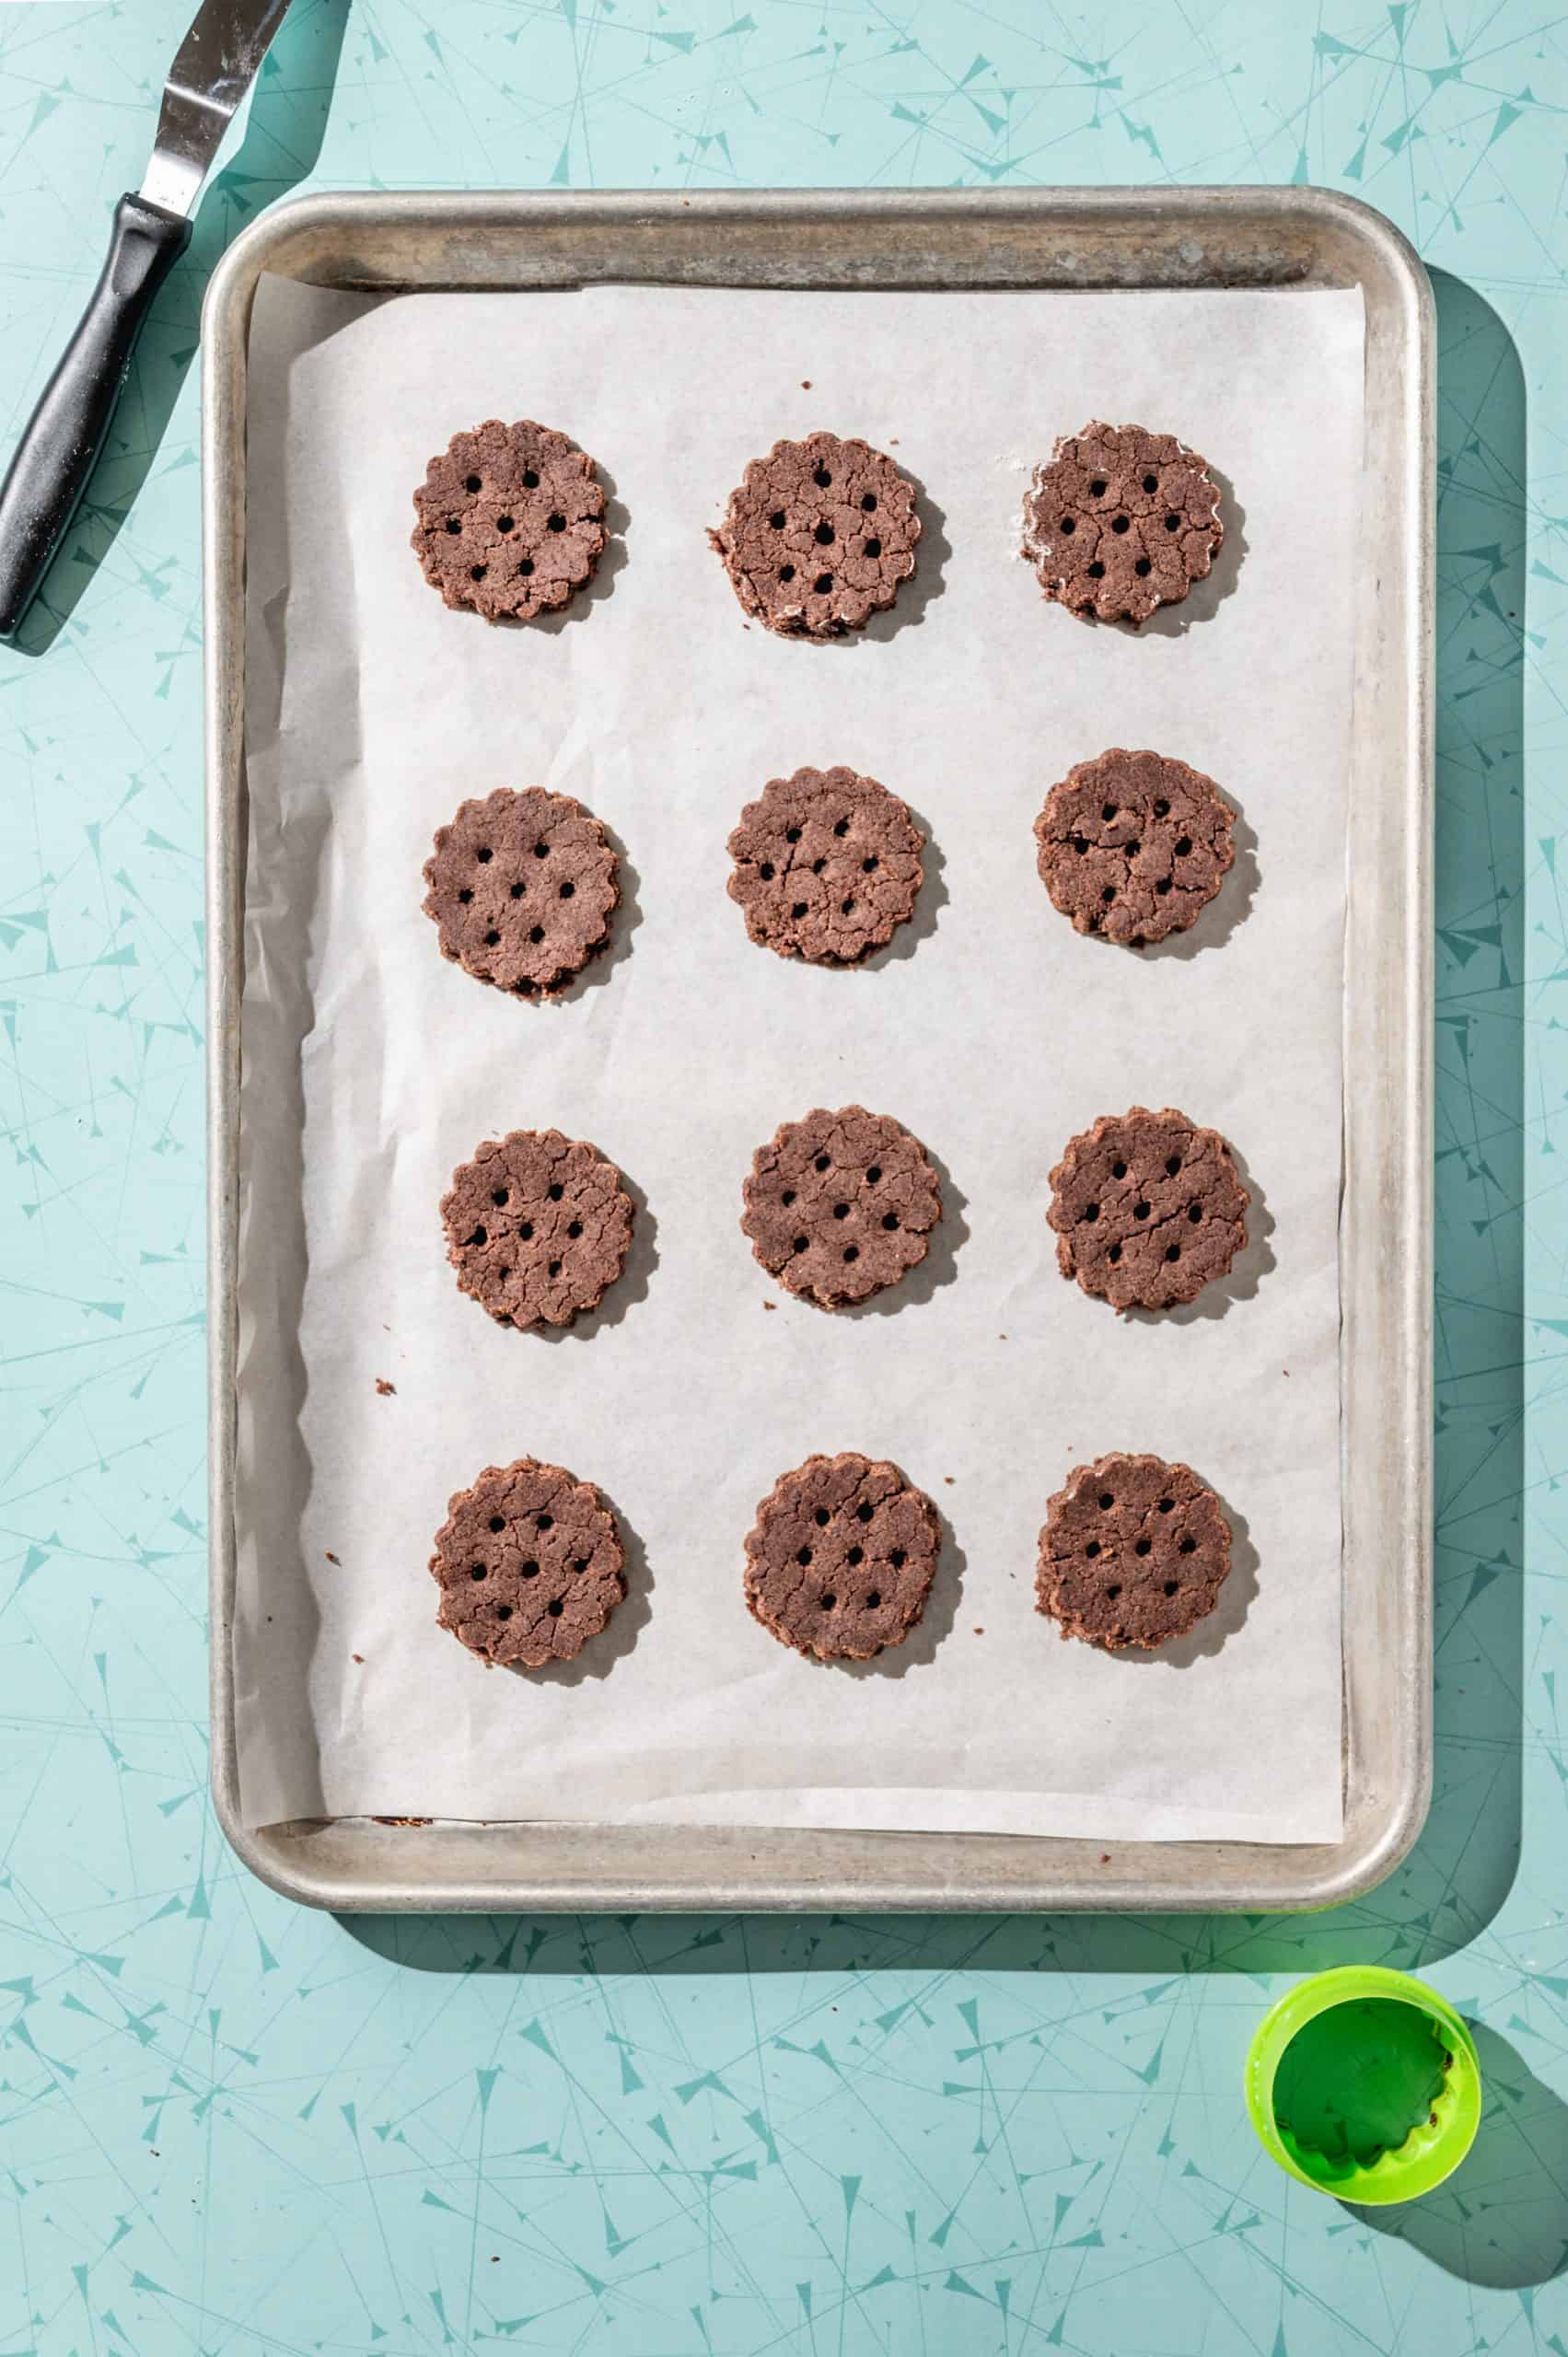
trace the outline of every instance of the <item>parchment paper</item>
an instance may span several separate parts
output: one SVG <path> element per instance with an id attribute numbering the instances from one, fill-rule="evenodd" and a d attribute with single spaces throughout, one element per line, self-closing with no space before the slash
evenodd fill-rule
<path id="1" fill-rule="evenodd" d="M 1326 1841 L 1342 1829 L 1338 1302 L 1343 807 L 1361 436 L 1362 313 L 1354 293 L 823 295 L 633 289 L 367 300 L 266 281 L 254 317 L 250 471 L 250 871 L 246 949 L 237 1688 L 247 1821 L 356 1812 Z M 925 490 L 919 579 L 862 639 L 819 648 L 748 629 L 704 533 L 750 456 L 822 424 L 886 447 Z M 1058 1277 L 1046 1220 L 1047 1174 L 1071 1133 L 1132 1103 L 1175 1104 L 1232 1138 L 1254 1188 L 1253 1244 L 1225 1286 L 1189 1313 L 1121 1319 Z M 1046 607 L 1016 551 L 1020 494 L 1053 435 L 1098 414 L 1169 427 L 1224 470 L 1229 537 L 1214 580 L 1138 635 Z M 615 952 L 559 1007 L 523 1006 L 444 962 L 420 903 L 431 833 L 464 796 L 539 782 L 583 798 L 624 847 Z M 922 1631 L 873 1666 L 824 1668 L 784 1651 L 742 1607 L 742 1543 L 760 1497 L 808 1452 L 850 1447 L 895 1458 L 948 1519 L 942 1571 Z M 457 428 L 527 413 L 568 430 L 601 464 L 615 537 L 593 592 L 552 625 L 494 629 L 443 608 L 409 552 L 412 488 Z M 454 1490 L 527 1452 L 598 1483 L 628 1533 L 633 1592 L 578 1664 L 528 1677 L 487 1671 L 436 1626 L 429 1547 Z M 857 1100 L 897 1115 L 940 1159 L 950 1211 L 927 1269 L 862 1315 L 827 1316 L 785 1296 L 755 1264 L 737 1222 L 750 1154 L 786 1118 Z M 1117 1447 L 1188 1459 L 1219 1489 L 1237 1527 L 1237 1565 L 1212 1621 L 1157 1658 L 1064 1644 L 1031 1608 L 1037 1538 L 1048 1498 L 1076 1462 Z M 919 919 L 868 971 L 807 970 L 751 946 L 726 891 L 726 831 L 769 776 L 842 761 L 907 798 L 933 837 Z M 1075 936 L 1034 872 L 1031 819 L 1066 767 L 1115 743 L 1169 750 L 1216 776 L 1241 811 L 1239 865 L 1187 942 L 1143 958 Z M 631 1270 L 599 1313 L 560 1339 L 500 1329 L 455 1288 L 436 1210 L 452 1168 L 486 1135 L 552 1123 L 604 1148 L 644 1204 Z"/>

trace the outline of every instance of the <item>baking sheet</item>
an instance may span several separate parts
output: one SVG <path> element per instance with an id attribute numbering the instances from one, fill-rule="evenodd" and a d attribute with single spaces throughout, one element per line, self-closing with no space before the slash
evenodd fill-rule
<path id="1" fill-rule="evenodd" d="M 243 1051 L 237 1703 L 245 1820 L 372 1812 L 1327 1841 L 1341 1827 L 1336 1231 L 1343 830 L 1363 322 L 1358 294 L 837 296 L 602 289 L 571 295 L 361 299 L 264 280 L 253 326 L 248 737 L 251 810 Z M 701 536 L 749 456 L 823 422 L 889 447 L 928 490 L 920 578 L 864 641 L 816 649 L 749 632 Z M 1022 485 L 1056 430 L 1104 411 L 1162 422 L 1212 455 L 1237 490 L 1216 581 L 1138 638 L 1049 611 L 1014 552 Z M 464 794 L 539 782 L 581 795 L 622 842 L 634 888 L 610 959 L 561 1008 L 521 1008 L 441 962 L 418 904 L 428 836 Z M 1162 1321 L 1116 1319 L 1054 1274 L 1044 1176 L 1071 1132 L 1131 1101 L 1178 1102 L 1235 1140 L 1260 1200 L 1254 1244 L 1220 1299 Z M 813 1447 L 893 1455 L 949 1517 L 944 1570 L 921 1633 L 877 1665 L 823 1669 L 779 1649 L 739 1604 L 740 1545 L 760 1495 Z M 441 609 L 407 549 L 412 485 L 457 425 L 524 412 L 566 426 L 601 461 L 620 533 L 593 594 L 548 628 L 497 632 Z M 524 1678 L 486 1672 L 436 1629 L 425 1557 L 450 1490 L 528 1450 L 600 1483 L 632 1537 L 633 1593 L 606 1637 L 576 1665 Z M 830 1319 L 775 1290 L 737 1228 L 741 1174 L 783 1118 L 857 1098 L 905 1120 L 945 1165 L 952 1212 L 934 1266 L 884 1306 Z M 1238 1562 L 1213 1622 L 1167 1656 L 1112 1658 L 1059 1642 L 1028 1608 L 1044 1500 L 1075 1460 L 1118 1446 L 1189 1457 L 1227 1500 Z M 1158 745 L 1214 772 L 1242 811 L 1239 872 L 1186 946 L 1139 959 L 1074 937 L 1034 877 L 1029 825 L 1051 780 L 1109 742 Z M 935 838 L 919 923 L 866 972 L 798 970 L 752 947 L 725 891 L 726 830 L 768 774 L 842 759 L 908 798 Z M 647 1202 L 631 1272 L 598 1317 L 557 1341 L 495 1329 L 451 1284 L 435 1210 L 452 1167 L 483 1135 L 550 1122 L 602 1144 Z"/>

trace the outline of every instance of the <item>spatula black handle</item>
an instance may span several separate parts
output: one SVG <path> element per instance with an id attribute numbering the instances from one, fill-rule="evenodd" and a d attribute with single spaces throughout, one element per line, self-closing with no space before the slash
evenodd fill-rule
<path id="1" fill-rule="evenodd" d="M 87 486 L 121 393 L 135 342 L 157 290 L 191 237 L 191 222 L 128 192 L 116 206 L 112 241 L 102 273 L 77 328 L 22 434 L 0 491 L 0 638 L 13 637 L 35 595 Z"/>

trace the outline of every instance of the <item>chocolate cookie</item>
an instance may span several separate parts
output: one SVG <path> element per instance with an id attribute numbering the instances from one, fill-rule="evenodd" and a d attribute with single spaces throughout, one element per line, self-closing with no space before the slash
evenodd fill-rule
<path id="1" fill-rule="evenodd" d="M 1121 1311 L 1132 1306 L 1159 1310 L 1193 1300 L 1206 1283 L 1225 1274 L 1247 1242 L 1246 1212 L 1250 1199 L 1236 1171 L 1229 1144 L 1217 1132 L 1197 1127 L 1180 1111 L 1133 1107 L 1122 1117 L 1104 1117 L 1070 1143 L 1050 1178 L 1053 1192 L 1047 1219 L 1057 1235 L 1060 1272 Z"/>
<path id="2" fill-rule="evenodd" d="M 782 1643 L 820 1659 L 865 1659 L 901 1642 L 921 1618 L 934 1577 L 941 1539 L 939 1518 L 931 1500 L 889 1463 L 848 1452 L 832 1457 L 816 1454 L 780 1479 L 757 1509 L 757 1522 L 746 1538 L 745 1596 L 750 1613 Z"/>
<path id="3" fill-rule="evenodd" d="M 1046 598 L 1104 620 L 1145 621 L 1160 605 L 1180 601 L 1194 582 L 1206 576 L 1224 538 L 1218 487 L 1207 472 L 1205 460 L 1171 436 L 1132 424 L 1119 428 L 1097 422 L 1057 442 L 1051 460 L 1037 467 L 1024 504 L 1022 555 L 1034 565 Z"/>
<path id="4" fill-rule="evenodd" d="M 624 1556 L 616 1521 L 596 1490 L 561 1468 L 527 1457 L 504 1468 L 487 1467 L 470 1487 L 449 1499 L 447 1520 L 436 1535 L 429 1568 L 442 1588 L 437 1620 L 486 1663 L 534 1666 L 571 1658 L 601 1630 L 625 1594 Z"/>
<path id="5" fill-rule="evenodd" d="M 1156 1457 L 1112 1454 L 1074 1469 L 1063 1490 L 1051 1498 L 1040 1541 L 1036 1608 L 1058 1622 L 1062 1638 L 1077 1637 L 1108 1650 L 1153 1649 L 1185 1632 L 1213 1609 L 1230 1567 L 1231 1531 L 1214 1493 L 1185 1463 L 1167 1463 Z"/>
<path id="6" fill-rule="evenodd" d="M 610 918 L 620 899 L 618 859 L 598 820 L 575 798 L 536 787 L 519 793 L 505 788 L 460 805 L 451 823 L 437 830 L 424 875 L 429 889 L 422 907 L 438 925 L 441 953 L 477 979 L 524 997 L 549 998 L 558 994 L 610 937 Z"/>
<path id="7" fill-rule="evenodd" d="M 897 1283 L 926 1256 L 930 1233 L 943 1213 L 938 1179 L 920 1143 L 896 1121 L 854 1105 L 832 1112 L 819 1109 L 781 1127 L 772 1143 L 758 1149 L 744 1190 L 743 1227 L 758 1260 L 790 1292 L 828 1310 L 859 1302 Z"/>
<path id="8" fill-rule="evenodd" d="M 825 772 L 802 767 L 788 779 L 771 779 L 759 801 L 747 805 L 726 847 L 737 863 L 727 890 L 743 910 L 750 940 L 785 956 L 825 965 L 851 965 L 888 942 L 898 925 L 912 914 L 924 877 L 920 856 L 925 839 L 903 802 L 874 780 L 840 765 Z"/>
<path id="9" fill-rule="evenodd" d="M 592 1145 L 550 1131 L 517 1131 L 478 1146 L 472 1158 L 458 1167 L 440 1208 L 451 1261 L 461 1291 L 477 1300 L 497 1323 L 526 1329 L 543 1323 L 562 1328 L 596 1306 L 624 1268 L 635 1211 L 616 1167 Z"/>
<path id="10" fill-rule="evenodd" d="M 819 432 L 799 442 L 779 440 L 766 457 L 749 463 L 743 482 L 731 493 L 723 524 L 707 538 L 723 561 L 743 610 L 778 633 L 823 638 L 863 627 L 874 611 L 892 606 L 900 584 L 915 572 L 915 547 L 922 534 L 913 485 L 887 457 L 863 442 Z"/>
<path id="11" fill-rule="evenodd" d="M 1079 931 L 1138 947 L 1189 927 L 1216 893 L 1234 860 L 1232 811 L 1211 779 L 1182 762 L 1150 752 L 1113 749 L 1075 767 L 1051 790 L 1035 825 L 1039 871 L 1054 905 Z"/>
<path id="12" fill-rule="evenodd" d="M 592 575 L 605 546 L 605 497 L 591 459 L 564 435 L 528 419 L 510 425 L 492 420 L 454 437 L 447 451 L 430 459 L 424 484 L 412 494 L 419 520 L 411 540 L 425 576 L 449 608 L 475 610 L 492 623 L 503 618 L 524 620 L 563 605 Z"/>

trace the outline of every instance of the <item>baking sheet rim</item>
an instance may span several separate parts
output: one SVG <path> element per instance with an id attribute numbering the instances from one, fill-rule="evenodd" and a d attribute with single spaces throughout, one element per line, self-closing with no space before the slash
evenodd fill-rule
<path id="1" fill-rule="evenodd" d="M 238 240 L 215 275 L 203 316 L 203 432 L 209 861 L 209 1202 L 213 1789 L 225 1836 L 260 1878 L 302 1902 L 352 1910 L 762 1907 L 1235 1909 L 1324 1906 L 1369 1887 L 1396 1865 L 1420 1830 L 1431 1785 L 1430 1263 L 1433 319 L 1430 289 L 1406 241 L 1367 206 L 1316 190 L 794 192 L 724 195 L 321 196 L 279 207 Z M 1346 1832 L 1336 1845 L 1131 1844 L 1106 1858 L 1096 1842 L 1056 1837 L 615 1828 L 545 1821 L 391 1828 L 366 1818 L 250 1831 L 239 1822 L 229 1630 L 233 1591 L 238 1008 L 242 968 L 245 370 L 250 294 L 263 268 L 332 284 L 387 287 L 574 284 L 589 275 L 822 284 L 1362 284 L 1367 308 L 1368 445 L 1381 433 L 1399 463 L 1376 469 L 1368 516 L 1388 530 L 1376 603 L 1358 618 L 1353 790 L 1376 732 L 1378 772 L 1397 762 L 1401 795 L 1357 797 L 1346 937 L 1346 1178 L 1342 1225 L 1342 1434 L 1345 1507 Z M 1348 1570 L 1359 1529 L 1396 1529 L 1397 1577 L 1373 1590 L 1359 1550 L 1354 1652 Z M 847 256 L 790 253 L 803 231 L 841 238 L 847 226 L 859 243 Z M 1395 1054 L 1367 1075 L 1365 1041 L 1387 1031 Z M 1379 893 L 1400 924 L 1366 921 Z M 1360 1683 L 1368 1640 L 1380 1683 Z M 1376 1211 L 1380 1242 L 1356 1249 Z M 512 273 L 476 267 L 508 250 Z"/>

